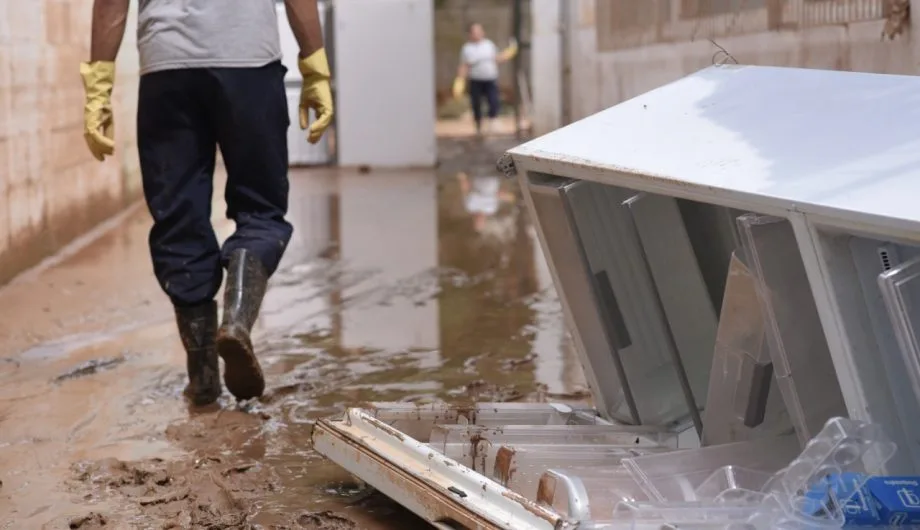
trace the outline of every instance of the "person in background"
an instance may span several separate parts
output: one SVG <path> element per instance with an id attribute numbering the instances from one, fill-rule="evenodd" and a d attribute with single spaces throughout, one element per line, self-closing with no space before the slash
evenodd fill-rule
<path id="1" fill-rule="evenodd" d="M 214 403 L 222 392 L 217 356 L 224 359 L 224 383 L 238 401 L 258 397 L 264 392 L 265 380 L 250 337 L 270 275 L 274 273 L 291 237 L 293 228 L 286 219 L 289 192 L 287 138 L 289 122 L 275 0 L 218 1 L 210 0 L 139 0 L 137 38 L 141 73 L 137 109 L 137 139 L 144 195 L 153 220 L 149 243 L 155 277 L 173 305 L 179 334 L 185 349 L 189 381 L 184 395 L 197 407 Z M 84 136 L 91 154 L 100 161 L 113 154 L 115 146 L 111 97 L 115 80 L 115 62 L 124 34 L 131 0 L 94 0 L 90 60 L 79 65 L 85 91 Z M 317 117 L 309 127 L 309 142 L 318 142 L 334 116 L 330 78 L 316 0 L 285 0 L 288 19 L 300 47 L 299 68 L 303 78 L 300 106 L 300 128 L 307 128 L 309 108 Z M 236 231 L 220 246 L 210 220 L 216 151 L 219 146 L 227 173 L 225 195 L 228 217 L 235 222 Z M 223 280 L 223 269 L 228 270 L 220 329 L 215 299 Z"/>
<path id="2" fill-rule="evenodd" d="M 486 37 L 482 26 L 478 23 L 472 23 L 468 30 L 468 41 L 463 45 L 460 56 L 460 62 L 452 90 L 454 98 L 460 99 L 469 84 L 469 95 L 478 135 L 482 133 L 482 100 L 485 99 L 488 105 L 488 120 L 486 130 L 490 133 L 494 128 L 494 120 L 498 114 L 500 101 L 498 87 L 499 69 L 498 65 L 514 58 L 519 50 L 516 42 L 513 38 L 508 47 L 500 51 L 494 43 Z"/>

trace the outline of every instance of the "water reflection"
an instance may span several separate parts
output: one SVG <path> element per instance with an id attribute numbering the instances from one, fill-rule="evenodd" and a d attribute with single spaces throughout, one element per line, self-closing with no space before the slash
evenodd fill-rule
<path id="1" fill-rule="evenodd" d="M 358 285 L 344 286 L 342 293 L 343 299 L 355 301 L 342 307 L 341 326 L 341 345 L 346 348 L 370 348 L 394 351 L 429 350 L 436 357 L 430 361 L 437 364 L 439 316 L 438 305 L 430 299 L 436 286 L 431 281 L 438 266 L 438 238 L 436 176 L 429 171 L 395 173 L 343 174 L 339 180 L 339 258 L 348 269 L 375 272 L 372 277 Z"/>
<path id="2" fill-rule="evenodd" d="M 551 279 L 525 211 L 516 199 L 511 183 L 489 173 L 438 176 L 430 171 L 358 173 L 313 171 L 292 180 L 292 211 L 296 237 L 268 294 L 259 327 L 268 345 L 270 372 L 290 376 L 293 371 L 301 381 L 321 379 L 310 387 L 316 415 L 328 413 L 358 400 L 520 399 L 542 388 L 561 393 L 581 383 L 575 366 L 563 346 L 564 332 Z M 299 383 L 298 395 L 306 388 Z"/>
<path id="3" fill-rule="evenodd" d="M 277 274 L 273 279 L 270 293 L 264 302 L 261 317 L 256 325 L 256 332 L 296 333 L 305 316 L 311 316 L 311 329 L 329 329 L 331 322 L 331 307 L 324 281 L 327 277 L 327 264 L 322 257 L 331 252 L 335 244 L 332 235 L 332 227 L 337 221 L 336 202 L 337 180 L 336 175 L 330 172 L 314 172 L 294 180 L 290 192 L 290 204 L 288 217 L 296 227 Z"/>

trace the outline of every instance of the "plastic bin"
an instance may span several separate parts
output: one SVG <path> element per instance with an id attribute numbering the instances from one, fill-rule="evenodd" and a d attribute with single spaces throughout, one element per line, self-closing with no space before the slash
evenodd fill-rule
<path id="1" fill-rule="evenodd" d="M 758 471 L 775 472 L 783 468 L 800 453 L 799 445 L 795 437 L 788 436 L 742 442 L 625 459 L 623 463 L 651 499 L 664 502 L 677 502 L 695 500 L 696 489 L 717 470 L 728 465 L 735 465 Z"/>

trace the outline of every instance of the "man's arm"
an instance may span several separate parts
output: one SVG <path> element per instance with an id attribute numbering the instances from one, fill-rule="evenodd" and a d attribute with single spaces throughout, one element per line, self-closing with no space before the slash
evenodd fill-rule
<path id="1" fill-rule="evenodd" d="M 284 0 L 290 27 L 300 47 L 298 62 L 298 68 L 303 78 L 303 83 L 299 108 L 299 120 L 302 130 L 309 127 L 308 142 L 317 143 L 331 123 L 334 112 L 330 81 L 330 70 L 323 40 L 322 27 L 320 21 L 317 0 Z M 309 125 L 309 109 L 314 109 L 316 120 Z"/>
<path id="2" fill-rule="evenodd" d="M 103 61 L 114 62 L 116 58 L 123 39 L 130 4 L 130 0 L 95 0 L 93 5 L 92 18 L 92 30 L 90 62 Z"/>
<path id="3" fill-rule="evenodd" d="M 324 47 L 324 43 L 317 4 L 317 0 L 284 0 L 289 24 L 300 48 L 300 58 L 310 57 L 316 51 Z"/>

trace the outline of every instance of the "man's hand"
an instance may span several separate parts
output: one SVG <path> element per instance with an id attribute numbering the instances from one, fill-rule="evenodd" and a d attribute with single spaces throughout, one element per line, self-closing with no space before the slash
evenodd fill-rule
<path id="1" fill-rule="evenodd" d="M 300 59 L 298 65 L 303 78 L 303 82 L 299 110 L 299 116 L 301 129 L 307 129 L 309 120 L 308 109 L 313 109 L 316 115 L 315 121 L 309 125 L 308 141 L 314 144 L 318 142 L 330 124 L 334 113 L 330 82 L 330 72 L 327 57 L 323 47 L 314 52 L 308 57 Z"/>
<path id="2" fill-rule="evenodd" d="M 97 61 L 88 63 L 80 63 L 80 73 L 83 80 L 85 92 L 84 121 L 84 137 L 90 151 L 97 160 L 103 161 L 106 156 L 111 156 L 114 152 L 114 122 L 111 101 L 111 95 L 113 90 L 115 71 L 115 63 L 110 61 Z"/>
<path id="3" fill-rule="evenodd" d="M 115 76 L 115 60 L 124 34 L 130 0 L 94 0 L 92 15 L 92 32 L 90 60 L 80 64 L 80 74 L 82 78 L 85 92 L 84 119 L 84 138 L 93 156 L 100 161 L 114 153 L 114 123 L 111 99 Z"/>

